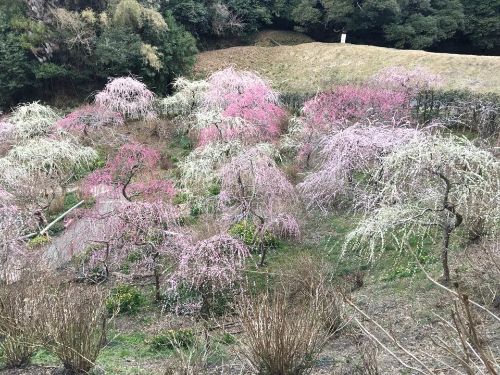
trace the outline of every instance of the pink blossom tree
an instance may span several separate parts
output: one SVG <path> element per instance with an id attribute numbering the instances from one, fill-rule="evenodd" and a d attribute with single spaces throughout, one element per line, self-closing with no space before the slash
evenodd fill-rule
<path id="1" fill-rule="evenodd" d="M 85 140 L 89 139 L 93 140 L 97 137 L 110 137 L 110 130 L 117 126 L 121 126 L 124 125 L 124 118 L 122 114 L 111 110 L 109 108 L 97 105 L 85 105 L 72 112 L 56 123 L 56 126 L 76 135 L 80 136 Z"/>
<path id="2" fill-rule="evenodd" d="M 271 102 L 277 102 L 278 98 L 277 93 L 270 88 L 269 83 L 256 73 L 248 71 L 240 71 L 236 70 L 232 67 L 228 67 L 228 68 L 215 72 L 208 78 L 208 89 L 205 94 L 203 102 L 207 110 L 212 110 L 216 108 L 223 110 L 227 108 L 230 103 L 230 99 L 229 95 L 236 93 L 242 94 L 249 89 L 247 88 L 258 86 L 267 88 L 265 89 L 266 95 L 265 99 Z"/>
<path id="3" fill-rule="evenodd" d="M 250 255 L 248 248 L 241 242 L 226 234 L 219 234 L 207 239 L 198 241 L 185 248 L 179 255 L 178 266 L 176 271 L 172 276 L 171 281 L 174 286 L 181 284 L 186 284 L 200 293 L 202 297 L 201 316 L 206 319 L 210 317 L 210 310 L 215 292 L 227 290 L 240 281 L 246 258 Z"/>
<path id="4" fill-rule="evenodd" d="M 421 132 L 413 129 L 382 126 L 364 126 L 358 124 L 337 132 L 323 136 L 318 145 L 320 150 L 315 161 L 316 167 L 298 186 L 298 190 L 305 201 L 308 208 L 317 208 L 326 210 L 338 201 L 339 196 L 349 199 L 359 198 L 365 188 L 358 186 L 367 180 L 375 168 L 379 166 L 382 160 L 381 158 L 416 137 L 420 136 Z M 363 181 L 356 181 L 355 174 L 363 175 Z"/>
<path id="5" fill-rule="evenodd" d="M 253 147 L 235 156 L 225 165 L 220 169 L 221 189 L 219 196 L 219 205 L 227 222 L 231 224 L 245 220 L 254 223 L 257 228 L 257 234 L 260 239 L 259 243 L 263 245 L 263 238 L 266 232 L 270 232 L 282 237 L 298 237 L 300 233 L 298 221 L 293 214 L 299 201 L 294 187 L 279 168 L 275 162 L 263 148 Z M 266 251 L 265 246 L 261 246 L 261 255 L 260 266 L 265 265 Z"/>
<path id="6" fill-rule="evenodd" d="M 359 86 L 348 85 L 337 87 L 331 91 L 320 93 L 305 103 L 302 110 L 305 121 L 310 127 L 320 130 L 329 130 L 342 128 L 346 126 L 346 122 L 351 123 L 367 118 L 371 118 L 375 120 L 393 120 L 400 121 L 404 119 L 409 115 L 407 99 L 405 94 L 398 91 L 394 91 L 386 89 L 376 89 L 366 86 L 363 87 Z"/>
<path id="7" fill-rule="evenodd" d="M 119 113 L 126 118 L 134 120 L 155 117 L 153 108 L 154 94 L 148 89 L 144 83 L 130 77 L 118 77 L 110 80 L 103 90 L 96 95 L 95 100 L 96 104 L 102 107 L 107 108 L 112 111 Z"/>
<path id="8" fill-rule="evenodd" d="M 271 140 L 280 135 L 281 130 L 281 126 L 286 116 L 285 111 L 279 106 L 277 96 L 268 85 L 260 85 L 256 84 L 246 88 L 242 93 L 238 92 L 229 93 L 225 96 L 229 103 L 223 112 L 223 116 L 241 118 L 256 126 L 261 131 L 261 140 Z"/>
<path id="9" fill-rule="evenodd" d="M 104 168 L 96 171 L 87 177 L 84 183 L 84 190 L 91 193 L 100 185 L 104 185 L 113 186 L 127 201 L 131 201 L 133 197 L 140 195 L 155 194 L 159 195 L 163 194 L 167 197 L 172 197 L 175 193 L 172 182 L 163 180 L 142 178 L 144 182 L 135 182 L 134 178 L 140 174 L 144 174 L 151 177 L 154 169 L 158 167 L 160 160 L 160 155 L 158 151 L 138 143 L 130 143 L 122 146 L 115 155 L 109 158 Z"/>
<path id="10" fill-rule="evenodd" d="M 370 82 L 377 87 L 403 92 L 407 97 L 409 99 L 414 97 L 419 91 L 433 89 L 437 88 L 443 84 L 443 79 L 440 75 L 432 73 L 430 70 L 422 67 L 418 67 L 410 69 L 400 66 L 392 66 L 381 70 L 371 77 Z"/>
<path id="11" fill-rule="evenodd" d="M 292 120 L 289 127 L 289 132 L 282 143 L 285 149 L 293 150 L 299 161 L 309 167 L 310 159 L 321 147 L 322 139 L 327 135 L 342 130 L 359 122 L 366 122 L 370 124 L 393 126 L 405 126 L 409 121 L 409 103 L 405 94 L 401 92 L 369 87 L 351 86 L 339 86 L 331 91 L 318 94 L 304 104 L 301 116 Z"/>
<path id="12" fill-rule="evenodd" d="M 263 141 L 275 140 L 280 134 L 282 125 L 286 117 L 286 113 L 280 106 L 277 92 L 270 87 L 269 83 L 256 74 L 248 71 L 237 71 L 232 68 L 228 68 L 211 75 L 203 92 L 202 102 L 197 111 L 195 128 L 199 131 L 199 144 L 203 146 L 213 141 L 225 141 L 238 139 L 246 143 L 253 144 Z"/>
<path id="13" fill-rule="evenodd" d="M 104 214 L 93 210 L 85 215 L 96 220 L 105 220 L 110 224 L 105 237 L 91 241 L 99 245 L 91 251 L 88 268 L 104 267 L 106 278 L 111 271 L 119 269 L 134 254 L 136 259 L 131 265 L 131 272 L 136 275 L 152 272 L 155 286 L 155 297 L 158 302 L 161 297 L 161 278 L 163 274 L 165 259 L 180 252 L 182 248 L 186 247 L 183 235 L 180 230 L 179 223 L 180 214 L 179 210 L 170 204 L 161 201 L 147 202 L 134 201 L 123 203 L 110 212 Z M 114 220 L 108 220 L 111 214 Z"/>
<path id="14" fill-rule="evenodd" d="M 262 134 L 259 128 L 253 124 L 241 118 L 235 117 L 232 118 L 224 117 L 219 114 L 216 114 L 205 119 L 202 119 L 200 115 L 197 119 L 203 121 L 208 120 L 211 122 L 206 126 L 202 126 L 197 132 L 197 147 L 204 147 L 211 144 L 218 143 L 240 142 L 244 144 L 253 144 L 262 138 Z"/>

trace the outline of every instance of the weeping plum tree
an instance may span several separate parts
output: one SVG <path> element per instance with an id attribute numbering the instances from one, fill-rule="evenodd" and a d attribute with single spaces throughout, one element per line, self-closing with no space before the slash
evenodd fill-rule
<path id="1" fill-rule="evenodd" d="M 95 140 L 98 138 L 111 138 L 111 131 L 114 127 L 123 126 L 125 122 L 122 114 L 111 110 L 109 108 L 97 105 L 86 105 L 77 109 L 58 121 L 56 126 L 82 138 L 83 141 L 91 140 Z"/>
<path id="2" fill-rule="evenodd" d="M 270 88 L 269 83 L 257 74 L 249 71 L 240 71 L 236 70 L 232 67 L 227 68 L 213 73 L 208 79 L 209 86 L 204 98 L 204 105 L 208 110 L 217 108 L 224 110 L 231 104 L 232 94 L 242 94 L 250 88 L 258 86 L 265 88 L 266 94 L 265 100 L 275 101 L 276 97 L 276 93 Z"/>
<path id="3" fill-rule="evenodd" d="M 147 202 L 133 201 L 135 202 L 125 202 L 117 207 L 110 213 L 103 215 L 97 211 L 87 212 L 87 217 L 97 220 L 105 220 L 109 224 L 105 238 L 92 241 L 100 245 L 91 252 L 88 266 L 92 269 L 102 267 L 107 278 L 110 271 L 118 269 L 133 257 L 135 261 L 131 263 L 131 271 L 135 274 L 143 274 L 148 271 L 153 273 L 155 288 L 155 297 L 158 302 L 161 297 L 160 292 L 163 260 L 170 255 L 180 252 L 180 248 L 186 247 L 179 225 L 180 212 L 173 205 L 161 201 Z M 114 217 L 108 221 L 110 215 Z"/>
<path id="4" fill-rule="evenodd" d="M 448 283 L 450 279 L 448 256 L 452 236 L 460 226 L 471 226 L 479 220 L 485 231 L 498 231 L 498 221 L 500 217 L 500 205 L 498 192 L 500 187 L 500 163 L 492 154 L 475 146 L 467 139 L 451 136 L 431 135 L 412 139 L 384 158 L 379 171 L 380 192 L 371 197 L 366 205 L 369 209 L 366 217 L 353 232 L 349 233 L 344 248 L 345 252 L 349 246 L 367 247 L 372 258 L 379 245 L 383 250 L 385 241 L 392 239 L 402 247 L 410 238 L 422 238 L 434 234 L 436 229 L 441 230 L 441 258 L 443 270 L 443 282 Z"/>
<path id="5" fill-rule="evenodd" d="M 255 73 L 247 71 L 238 71 L 231 68 L 227 68 L 211 75 L 208 80 L 208 88 L 205 93 L 202 110 L 207 113 L 217 113 L 221 116 L 220 120 L 208 125 L 206 132 L 202 135 L 205 144 L 215 139 L 224 140 L 237 138 L 242 139 L 246 133 L 251 135 L 245 137 L 251 142 L 268 141 L 276 138 L 280 133 L 282 123 L 285 117 L 285 112 L 279 105 L 278 94 L 270 87 L 269 83 Z M 239 119 L 243 121 L 244 127 L 242 131 L 232 130 L 233 124 L 230 119 Z M 223 129 L 227 126 L 231 129 Z"/>
<path id="6" fill-rule="evenodd" d="M 269 83 L 255 73 L 247 71 L 238 71 L 233 68 L 228 68 L 212 74 L 207 81 L 190 81 L 183 79 L 178 80 L 176 84 L 177 93 L 161 102 L 164 113 L 170 116 L 181 116 L 186 122 L 188 131 L 193 131 L 199 145 L 204 146 L 212 142 L 238 140 L 250 144 L 273 140 L 279 136 L 286 113 L 280 106 L 277 92 L 270 87 Z"/>
<path id="7" fill-rule="evenodd" d="M 189 197 L 194 202 L 207 208 L 213 206 L 213 195 L 210 194 L 209 189 L 220 184 L 219 171 L 231 158 L 243 150 L 243 145 L 237 141 L 230 141 L 226 142 L 214 142 L 209 144 L 204 147 L 199 147 L 192 151 L 179 166 L 181 174 L 181 183 Z"/>
<path id="8" fill-rule="evenodd" d="M 400 127 L 407 125 L 409 113 L 408 100 L 404 92 L 370 86 L 362 87 L 349 85 L 338 87 L 331 91 L 320 93 L 304 103 L 300 117 L 293 118 L 289 127 L 289 132 L 284 140 L 283 147 L 293 151 L 297 156 L 299 161 L 310 168 L 310 159 L 314 153 L 321 149 L 323 141 L 326 137 L 360 122 L 370 125 Z"/>
<path id="9" fill-rule="evenodd" d="M 200 293 L 202 297 L 201 316 L 205 319 L 209 319 L 213 297 L 216 292 L 226 290 L 231 287 L 241 279 L 241 272 L 244 266 L 245 259 L 250 255 L 248 248 L 241 242 L 226 234 L 219 234 L 204 240 L 197 241 L 183 249 L 179 255 L 178 266 L 176 271 L 170 280 L 174 286 L 184 283 L 188 285 Z"/>
<path id="10" fill-rule="evenodd" d="M 53 200 L 64 195 L 66 187 L 76 176 L 82 170 L 91 168 L 97 159 L 97 153 L 92 148 L 81 146 L 70 139 L 39 138 L 25 141 L 12 148 L 5 157 L 0 158 L 0 173 L 3 177 L 0 181 L 0 186 L 15 196 L 22 205 L 27 207 L 36 206 L 38 211 L 48 208 Z"/>
<path id="11" fill-rule="evenodd" d="M 338 87 L 331 91 L 320 93 L 305 103 L 302 112 L 307 123 L 314 128 L 329 130 L 336 127 L 342 128 L 345 122 L 354 122 L 369 117 L 379 120 L 401 120 L 407 116 L 408 112 L 406 96 L 402 92 L 385 89 L 347 85 Z"/>
<path id="12" fill-rule="evenodd" d="M 104 168 L 96 171 L 87 177 L 84 183 L 84 189 L 91 194 L 95 188 L 101 185 L 113 186 L 127 201 L 131 201 L 133 197 L 140 195 L 148 195 L 152 194 L 161 195 L 165 197 L 172 197 L 174 193 L 173 185 L 170 181 L 153 178 L 153 173 L 154 169 L 159 165 L 160 159 L 160 155 L 158 151 L 138 143 L 129 143 L 122 146 L 114 156 L 109 158 Z M 143 177 L 143 182 L 134 182 L 134 178 L 140 174 L 144 174 L 151 177 L 150 179 Z"/>
<path id="13" fill-rule="evenodd" d="M 153 108 L 154 94 L 148 89 L 144 83 L 130 77 L 118 77 L 110 80 L 103 90 L 97 94 L 95 100 L 98 105 L 119 113 L 126 118 L 135 120 L 153 117 L 155 116 Z"/>
<path id="14" fill-rule="evenodd" d="M 359 186 L 362 181 L 356 181 L 355 174 L 364 176 L 363 180 L 367 179 L 376 167 L 380 166 L 381 158 L 415 137 L 419 136 L 422 132 L 412 129 L 382 126 L 365 126 L 358 124 L 335 133 L 326 135 L 320 138 L 318 146 L 319 152 L 314 161 L 316 166 L 312 172 L 297 187 L 308 208 L 317 208 L 326 210 L 339 201 L 339 197 L 355 199 L 359 198 L 366 186 Z"/>
<path id="15" fill-rule="evenodd" d="M 422 67 L 418 67 L 410 69 L 400 66 L 392 66 L 381 70 L 371 77 L 370 81 L 377 87 L 403 92 L 406 96 L 408 100 L 413 99 L 417 93 L 423 90 L 428 90 L 437 88 L 443 84 L 443 78 L 439 75 L 433 73 L 426 68 Z"/>
<path id="16" fill-rule="evenodd" d="M 43 105 L 38 102 L 32 102 L 34 103 L 22 104 L 15 108 L 9 120 L 14 126 L 14 130 L 13 131 L 16 138 L 25 140 L 46 135 L 49 134 L 53 126 L 60 118 L 56 112 L 50 107 Z"/>
<path id="17" fill-rule="evenodd" d="M 192 81 L 182 77 L 181 77 L 173 82 L 173 89 L 175 90 L 175 94 L 161 100 L 160 103 L 161 113 L 171 118 L 180 116 L 185 117 L 189 117 L 199 110 L 203 103 L 204 96 L 209 86 L 208 82 L 204 80 Z"/>
<path id="18" fill-rule="evenodd" d="M 263 244 L 264 235 L 269 232 L 282 237 L 298 237 L 300 233 L 298 221 L 293 215 L 298 202 L 298 198 L 294 186 L 289 182 L 284 174 L 269 155 L 269 150 L 256 146 L 240 153 L 232 158 L 220 171 L 221 189 L 219 196 L 219 204 L 225 218 L 230 224 L 246 220 L 256 225 L 261 251 L 260 265 L 264 266 L 266 257 L 266 248 Z"/>

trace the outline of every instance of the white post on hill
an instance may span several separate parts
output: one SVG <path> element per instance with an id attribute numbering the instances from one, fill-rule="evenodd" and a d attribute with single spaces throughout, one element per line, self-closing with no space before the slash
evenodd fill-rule
<path id="1" fill-rule="evenodd" d="M 346 43 L 346 38 L 347 34 L 346 33 L 342 33 L 341 36 L 341 43 L 344 44 Z"/>

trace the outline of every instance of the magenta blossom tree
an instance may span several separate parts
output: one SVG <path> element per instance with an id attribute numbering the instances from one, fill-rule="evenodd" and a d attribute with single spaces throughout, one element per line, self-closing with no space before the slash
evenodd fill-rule
<path id="1" fill-rule="evenodd" d="M 119 113 L 126 118 L 134 120 L 155 117 L 155 113 L 153 109 L 154 95 L 146 86 L 144 83 L 130 77 L 118 77 L 110 80 L 103 90 L 96 95 L 95 100 L 96 104 L 100 106 Z"/>
<path id="2" fill-rule="evenodd" d="M 211 142 L 218 141 L 240 140 L 246 143 L 253 144 L 264 141 L 270 141 L 275 139 L 280 135 L 282 125 L 286 117 L 286 113 L 280 106 L 277 93 L 270 87 L 269 83 L 254 73 L 246 71 L 237 71 L 232 68 L 228 68 L 212 74 L 207 82 L 208 86 L 203 93 L 202 105 L 197 108 L 196 127 L 199 132 L 199 144 L 203 146 Z"/>
<path id="3" fill-rule="evenodd" d="M 186 284 L 201 294 L 202 298 L 201 316 L 206 319 L 210 316 L 210 309 L 214 295 L 217 291 L 223 291 L 234 286 L 241 278 L 246 258 L 250 255 L 249 249 L 241 242 L 226 234 L 219 234 L 207 239 L 198 241 L 183 249 L 179 256 L 177 271 L 172 276 L 171 281 L 174 287 L 180 284 Z"/>
<path id="4" fill-rule="evenodd" d="M 170 197 L 175 194 L 173 184 L 169 182 L 155 179 L 146 179 L 145 182 L 135 182 L 134 178 L 140 174 L 151 175 L 151 172 L 159 165 L 160 159 L 160 155 L 158 151 L 138 143 L 130 143 L 122 146 L 114 156 L 109 158 L 104 168 L 96 171 L 87 177 L 84 183 L 84 190 L 90 194 L 93 190 L 100 185 L 105 185 L 112 186 L 119 191 L 126 200 L 131 201 L 133 197 L 140 195 L 147 195 L 148 193 L 161 194 Z"/>
<path id="5" fill-rule="evenodd" d="M 302 110 L 304 119 L 307 125 L 315 129 L 324 130 L 340 129 L 348 125 L 345 123 L 350 123 L 369 118 L 376 120 L 396 120 L 396 122 L 402 121 L 409 115 L 408 108 L 407 98 L 404 93 L 385 89 L 348 85 L 346 86 L 340 86 L 328 92 L 324 92 L 317 95 L 305 103 Z"/>
<path id="6" fill-rule="evenodd" d="M 282 237 L 298 237 L 300 233 L 298 221 L 293 214 L 299 201 L 294 187 L 278 167 L 275 162 L 262 147 L 254 147 L 237 155 L 221 168 L 220 174 L 221 182 L 221 190 L 219 196 L 219 205 L 227 222 L 231 224 L 246 220 L 256 225 L 259 242 L 263 245 L 263 237 L 267 231 Z M 266 248 L 261 245 L 261 255 L 260 266 L 265 265 Z"/>
<path id="7" fill-rule="evenodd" d="M 315 169 L 298 185 L 298 189 L 308 208 L 318 208 L 325 211 L 338 201 L 338 197 L 342 197 L 349 200 L 357 198 L 363 195 L 364 186 L 360 186 L 366 182 L 374 168 L 378 167 L 381 162 L 381 158 L 411 140 L 420 136 L 423 132 L 413 129 L 382 126 L 364 126 L 359 124 L 337 132 L 323 136 L 319 143 L 319 152 L 314 161 L 316 165 Z M 355 174 L 362 175 L 363 179 L 356 179 Z"/>

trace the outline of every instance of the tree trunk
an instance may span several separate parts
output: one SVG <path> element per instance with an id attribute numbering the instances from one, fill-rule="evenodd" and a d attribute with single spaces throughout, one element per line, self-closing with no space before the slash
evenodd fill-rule
<path id="1" fill-rule="evenodd" d="M 211 289 L 210 287 L 206 288 L 206 289 L 202 287 L 201 293 L 202 295 L 202 305 L 200 311 L 200 315 L 202 319 L 206 321 L 210 318 L 211 302 L 213 298 L 213 294 Z"/>
<path id="2" fill-rule="evenodd" d="M 441 255 L 441 259 L 443 268 L 443 284 L 445 285 L 449 285 L 450 277 L 450 273 L 448 261 L 449 244 L 450 240 L 450 235 L 452 231 L 452 227 L 447 223 L 445 223 L 443 229 L 443 246 Z"/>
<path id="3" fill-rule="evenodd" d="M 161 301 L 160 284 L 160 273 L 157 266 L 155 266 L 154 271 L 155 290 L 155 300 L 156 302 L 160 302 Z"/>
<path id="4" fill-rule="evenodd" d="M 259 263 L 259 267 L 263 267 L 265 265 L 265 261 L 267 253 L 267 247 L 264 245 L 262 239 L 259 244 L 259 249 L 261 254 L 261 258 Z"/>

